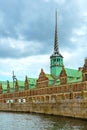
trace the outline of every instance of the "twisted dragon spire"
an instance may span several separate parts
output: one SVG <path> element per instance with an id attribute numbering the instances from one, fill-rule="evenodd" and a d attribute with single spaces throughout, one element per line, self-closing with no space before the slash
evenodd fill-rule
<path id="1" fill-rule="evenodd" d="M 54 54 L 59 54 L 58 41 L 58 35 L 57 22 L 57 11 L 56 9 L 55 16 L 55 34 L 54 47 Z"/>

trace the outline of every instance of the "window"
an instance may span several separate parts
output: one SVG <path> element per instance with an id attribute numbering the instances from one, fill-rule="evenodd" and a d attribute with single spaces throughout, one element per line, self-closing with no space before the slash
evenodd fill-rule
<path id="1" fill-rule="evenodd" d="M 57 60 L 58 61 L 60 61 L 59 57 Z"/>
<path id="2" fill-rule="evenodd" d="M 54 63 L 56 60 L 57 59 L 54 59 Z"/>

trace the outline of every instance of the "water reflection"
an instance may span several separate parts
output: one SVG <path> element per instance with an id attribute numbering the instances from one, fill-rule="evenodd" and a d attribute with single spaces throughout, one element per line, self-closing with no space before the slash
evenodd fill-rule
<path id="1" fill-rule="evenodd" d="M 32 114 L 16 113 L 7 113 L 1 112 L 0 115 L 0 130 L 87 130 L 87 123 L 86 123 L 87 121 L 85 120 L 74 119 L 61 117 L 57 116 L 42 115 L 36 114 Z"/>

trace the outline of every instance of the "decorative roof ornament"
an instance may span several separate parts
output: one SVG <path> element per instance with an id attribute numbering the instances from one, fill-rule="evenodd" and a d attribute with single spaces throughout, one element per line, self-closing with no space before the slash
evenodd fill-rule
<path id="1" fill-rule="evenodd" d="M 59 54 L 58 43 L 58 35 L 57 22 L 57 11 L 56 9 L 55 16 L 55 34 L 54 47 L 54 54 Z"/>
<path id="2" fill-rule="evenodd" d="M 14 84 L 16 79 L 17 79 L 15 75 L 14 76 L 14 71 L 11 73 L 13 73 L 12 77 L 13 81 L 13 87 L 14 89 Z"/>
<path id="3" fill-rule="evenodd" d="M 55 30 L 54 43 L 54 52 L 51 57 L 58 56 L 63 58 L 63 57 L 59 52 L 58 37 L 58 33 L 57 20 L 57 9 L 55 12 Z"/>

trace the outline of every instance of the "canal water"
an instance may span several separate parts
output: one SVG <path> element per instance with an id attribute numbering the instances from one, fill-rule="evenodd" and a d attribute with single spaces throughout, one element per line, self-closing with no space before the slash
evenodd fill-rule
<path id="1" fill-rule="evenodd" d="M 43 115 L 39 114 L 18 113 L 10 113 L 0 112 L 0 130 L 87 130 L 87 120 L 83 120 L 77 119 L 68 118 L 56 116 Z"/>

